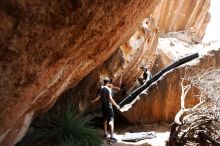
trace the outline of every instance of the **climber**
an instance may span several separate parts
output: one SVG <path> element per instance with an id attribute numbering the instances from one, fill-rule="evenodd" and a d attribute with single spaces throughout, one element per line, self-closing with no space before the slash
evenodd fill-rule
<path id="1" fill-rule="evenodd" d="M 99 100 L 100 99 L 100 95 L 102 90 L 104 86 L 104 84 L 101 80 L 99 84 L 101 84 L 98 86 L 100 86 L 96 94 L 96 98 L 95 99 L 90 102 L 93 103 Z M 112 86 L 112 91 L 113 89 L 112 94 L 113 97 L 114 92 L 118 92 L 122 90 L 123 92 L 125 88 L 125 86 L 123 86 L 123 90 L 118 87 L 114 86 L 112 82 L 113 82 L 113 79 L 109 79 L 109 84 L 113 85 Z"/>
<path id="2" fill-rule="evenodd" d="M 113 137 L 114 129 L 114 114 L 112 105 L 113 105 L 119 110 L 120 110 L 120 106 L 116 103 L 112 97 L 112 89 L 113 85 L 111 84 L 109 79 L 104 79 L 104 84 L 101 88 L 100 93 L 98 97 L 92 101 L 91 101 L 92 103 L 96 101 L 101 98 L 102 110 L 102 112 L 104 120 L 103 127 L 104 125 L 104 138 L 105 136 L 107 139 L 108 134 L 107 127 L 109 124 L 110 128 L 110 140 L 113 141 L 117 141 L 117 139 Z"/>
<path id="3" fill-rule="evenodd" d="M 142 66 L 140 67 L 143 71 L 143 78 L 138 78 L 138 80 L 141 85 L 148 81 L 152 78 L 152 74 L 150 72 L 146 67 Z"/>

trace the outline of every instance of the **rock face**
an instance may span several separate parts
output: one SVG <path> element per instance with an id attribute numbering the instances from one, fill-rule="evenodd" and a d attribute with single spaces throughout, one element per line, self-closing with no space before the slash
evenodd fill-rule
<path id="1" fill-rule="evenodd" d="M 220 43 L 203 44 L 192 46 L 176 39 L 172 38 L 163 38 L 165 39 L 160 39 L 158 48 L 160 53 L 156 62 L 152 70 L 155 73 L 160 69 L 166 66 L 171 62 L 178 59 L 180 56 L 184 56 L 184 54 L 189 54 L 195 52 L 200 52 L 200 59 L 196 60 L 181 66 L 179 68 L 175 69 L 170 72 L 165 76 L 159 80 L 159 82 L 151 87 L 148 92 L 145 91 L 140 94 L 140 99 L 135 103 L 131 109 L 126 112 L 122 113 L 125 118 L 131 123 L 135 124 L 139 123 L 164 122 L 172 122 L 176 114 L 180 109 L 180 104 L 181 88 L 180 84 L 183 77 L 184 79 L 185 71 L 188 75 L 192 70 L 199 69 L 207 69 L 216 68 L 220 66 L 220 60 L 219 62 L 220 54 Z M 197 103 L 199 99 L 195 96 L 200 94 L 198 88 L 192 87 L 186 97 L 185 103 L 187 107 L 191 107 Z"/>
<path id="2" fill-rule="evenodd" d="M 144 65 L 152 68 L 153 64 L 155 61 L 157 56 L 156 49 L 158 41 L 158 29 L 153 19 L 149 17 L 143 20 L 141 24 L 131 38 L 117 50 L 112 54 L 112 56 L 101 65 L 95 69 L 90 73 L 75 87 L 70 89 L 64 93 L 61 97 L 61 102 L 65 102 L 66 98 L 70 98 L 72 102 L 78 104 L 81 111 L 86 111 L 91 112 L 91 106 L 93 110 L 101 104 L 98 102 L 92 104 L 92 105 L 88 102 L 96 97 L 99 86 L 100 88 L 100 83 L 105 77 L 112 78 L 115 86 L 119 87 L 124 86 L 128 89 L 132 87 L 135 83 L 135 82 L 142 72 L 140 68 L 139 69 L 140 65 Z M 121 91 L 117 96 L 118 98 L 122 93 Z M 149 24 L 146 26 L 146 22 Z"/>
<path id="3" fill-rule="evenodd" d="M 188 49 L 196 46 L 190 46 L 193 44 L 201 43 L 203 37 L 205 33 L 205 30 L 210 19 L 210 15 L 208 12 L 210 5 L 210 0 L 184 0 L 180 1 L 172 0 L 162 0 L 156 8 L 152 14 L 152 16 L 155 20 L 159 28 L 159 32 L 161 37 L 167 37 L 178 38 L 173 40 L 165 39 L 166 44 L 159 41 L 158 57 L 151 72 L 154 74 L 167 65 L 179 57 L 177 53 L 183 52 L 182 56 L 183 55 L 192 52 Z M 141 97 L 140 101 L 136 102 L 134 106 L 128 112 L 122 113 L 122 116 L 126 118 L 130 123 L 147 123 L 164 121 L 169 122 L 173 121 L 175 115 L 180 108 L 180 98 L 181 90 L 180 85 L 181 79 L 185 73 L 185 67 L 183 67 L 175 70 L 166 75 L 163 79 L 159 81 L 157 85 L 152 86 L 147 94 L 143 93 L 139 96 Z M 197 68 L 206 69 L 210 67 L 217 67 L 220 65 L 217 59 L 219 56 L 219 50 L 210 56 L 204 56 L 200 59 L 201 61 L 195 65 L 191 66 Z M 196 103 L 197 103 L 198 99 L 193 96 L 199 93 L 198 89 L 194 88 L 188 93 L 186 101 L 186 105 L 190 107 Z M 213 46 L 212 45 L 213 49 L 220 48 L 220 46 Z M 207 64 L 207 59 L 209 61 Z"/>
<path id="4" fill-rule="evenodd" d="M 155 20 L 159 29 L 160 36 L 166 38 L 170 37 L 173 38 L 178 38 L 171 40 L 167 39 L 166 44 L 159 45 L 161 42 L 159 41 L 158 57 L 151 71 L 154 74 L 167 65 L 180 57 L 178 53 L 183 52 L 182 55 L 189 53 L 192 53 L 192 49 L 194 48 L 193 44 L 201 43 L 208 23 L 210 19 L 210 15 L 208 11 L 210 6 L 210 0 L 184 0 L 180 1 L 172 0 L 162 0 L 151 15 Z M 180 108 L 180 100 L 181 90 L 180 86 L 181 78 L 184 77 L 185 71 L 185 67 L 183 67 L 175 70 L 166 75 L 163 79 L 158 82 L 158 84 L 151 87 L 148 93 L 143 92 L 140 96 L 140 101 L 136 102 L 134 106 L 128 112 L 122 113 L 122 116 L 130 122 L 134 124 L 138 123 L 165 122 L 169 122 L 173 121 L 174 117 Z M 219 50 L 212 52 L 212 55 L 203 56 L 200 60 L 200 62 L 191 66 L 192 68 L 207 69 L 211 67 L 219 67 L 220 65 L 218 60 L 219 54 Z M 194 96 L 200 93 L 197 88 L 193 87 L 188 94 L 186 101 L 186 106 L 190 107 L 196 104 L 199 100 Z M 201 45 L 205 49 L 209 48 L 213 49 L 220 48 L 219 43 L 216 47 L 213 43 L 211 46 Z M 196 51 L 203 51 L 198 49 Z M 190 72 L 190 69 L 187 71 Z"/>
<path id="5" fill-rule="evenodd" d="M 142 25 L 134 34 L 125 44 L 121 46 L 121 49 L 123 53 L 123 57 L 125 61 L 125 65 L 124 65 L 123 69 L 115 80 L 116 81 L 118 81 L 122 76 L 122 80 L 120 84 L 123 84 L 128 88 L 132 87 L 137 79 L 142 73 L 142 70 L 139 68 L 141 64 L 151 69 L 157 57 L 157 52 L 156 52 L 158 40 L 158 28 L 154 21 L 151 17 L 147 17 L 142 23 Z M 117 82 L 114 83 L 117 85 Z"/>
<path id="6" fill-rule="evenodd" d="M 179 1 L 175 0 L 162 0 L 153 13 L 153 18 L 155 19 L 160 30 L 160 33 L 163 34 L 170 32 L 174 32 L 178 31 L 187 30 L 199 38 L 203 37 L 205 33 L 205 30 L 210 19 L 210 15 L 208 12 L 210 5 L 211 0 L 183 0 Z"/>
<path id="7" fill-rule="evenodd" d="M 9 146 L 14 144 L 20 140 L 25 133 L 28 126 L 31 120 L 36 113 L 51 107 L 62 92 L 70 87 L 75 85 L 84 77 L 95 68 L 100 65 L 113 54 L 120 45 L 132 35 L 141 20 L 150 14 L 160 0 L 132 0 L 114 1 L 110 0 L 106 1 L 72 0 L 61 0 L 49 1 L 39 0 L 33 1 L 25 0 L 21 1 L 7 0 L 2 0 L 0 4 L 0 15 L 1 19 L 0 30 L 0 98 L 0 146 Z"/>
<path id="8" fill-rule="evenodd" d="M 89 98 L 95 96 L 95 90 L 92 91 L 93 87 L 98 88 L 98 81 L 103 77 L 108 76 L 114 78 L 114 83 L 119 86 L 123 84 L 129 89 L 134 87 L 135 81 L 141 74 L 140 65 L 145 65 L 149 68 L 152 68 L 157 56 L 156 50 L 158 37 L 158 33 L 164 34 L 168 32 L 179 31 L 186 31 L 188 35 L 193 36 L 192 40 L 199 43 L 203 36 L 209 19 L 208 9 L 210 4 L 210 0 L 186 0 L 182 1 L 168 0 L 156 0 L 111 0 L 103 1 L 77 0 L 62 0 L 46 1 L 40 0 L 32 1 L 24 0 L 20 1 L 14 0 L 2 0 L 0 4 L 0 15 L 1 19 L 0 28 L 0 132 L 0 146 L 9 146 L 18 142 L 23 136 L 33 118 L 39 113 L 47 110 L 53 106 L 59 96 L 64 92 L 64 96 L 73 96 L 74 102 L 78 103 L 81 110 L 86 110 Z M 141 120 L 145 122 L 161 121 L 162 120 L 169 121 L 178 109 L 171 107 L 168 101 L 174 98 L 174 91 L 178 93 L 177 88 L 173 90 L 173 86 L 181 76 L 184 71 L 174 71 L 179 73 L 165 77 L 164 82 L 159 83 L 161 90 L 152 89 L 150 98 L 143 98 L 149 101 L 137 109 L 137 106 L 124 115 L 131 123 L 137 123 Z M 167 52 L 158 54 L 166 59 L 158 58 L 160 67 L 170 62 L 172 57 L 167 56 Z M 165 115 L 161 115 L 160 108 L 162 104 L 166 104 L 163 110 L 167 110 Z M 163 91 L 167 91 L 164 86 L 169 86 L 169 92 L 164 95 Z M 143 21 L 140 27 L 140 22 L 150 14 L 151 13 L 153 18 L 149 17 Z M 180 36 L 184 41 L 185 34 Z M 159 32 L 155 22 L 155 18 L 159 28 Z M 216 59 L 216 66 L 220 63 Z M 158 92 L 158 99 L 154 96 Z M 87 90 L 82 95 L 81 91 Z M 136 105 L 144 103 L 138 102 Z M 156 4 L 159 4 L 155 10 Z M 178 103 L 177 99 L 174 103 Z M 145 96 L 144 93 L 140 96 Z"/>

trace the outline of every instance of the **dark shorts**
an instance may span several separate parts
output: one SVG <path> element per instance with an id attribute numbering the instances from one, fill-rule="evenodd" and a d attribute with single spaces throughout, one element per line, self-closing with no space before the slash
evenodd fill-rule
<path id="1" fill-rule="evenodd" d="M 112 106 L 102 106 L 102 111 L 104 120 L 106 120 L 110 121 L 114 119 L 114 114 Z"/>

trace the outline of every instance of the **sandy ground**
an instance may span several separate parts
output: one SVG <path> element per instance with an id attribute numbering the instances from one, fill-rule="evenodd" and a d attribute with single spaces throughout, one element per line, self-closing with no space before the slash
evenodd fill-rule
<path id="1" fill-rule="evenodd" d="M 105 139 L 103 139 L 103 145 L 101 146 L 110 146 L 108 145 L 117 146 L 135 146 L 139 145 L 146 146 L 164 146 L 166 145 L 166 141 L 168 140 L 170 132 L 170 125 L 162 123 L 157 124 L 158 123 L 154 124 L 138 126 L 129 126 L 123 125 L 118 126 L 119 128 L 116 127 L 115 133 L 116 131 L 115 137 L 116 137 L 118 141 L 115 143 L 109 144 L 107 140 Z M 142 140 L 137 142 L 127 142 L 121 141 L 122 136 L 127 132 L 133 132 L 131 133 L 138 132 L 149 132 L 151 131 L 155 131 L 156 133 L 156 138 Z"/>

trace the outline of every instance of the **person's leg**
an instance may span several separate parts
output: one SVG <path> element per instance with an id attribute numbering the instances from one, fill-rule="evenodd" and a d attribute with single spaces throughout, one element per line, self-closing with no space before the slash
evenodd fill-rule
<path id="1" fill-rule="evenodd" d="M 108 120 L 107 122 L 108 118 L 108 113 L 105 107 L 102 107 L 103 121 L 104 137 L 107 137 L 108 133 L 108 128 L 107 130 L 108 126 L 107 128 L 108 124 Z"/>
<path id="2" fill-rule="evenodd" d="M 113 133 L 114 135 L 114 118 L 112 117 L 109 123 L 110 127 L 110 140 L 112 141 L 116 141 L 118 140 L 114 137 Z"/>
<path id="3" fill-rule="evenodd" d="M 107 136 L 108 135 L 107 126 L 107 119 L 104 119 L 103 128 L 104 126 L 104 136 Z"/>
<path id="4" fill-rule="evenodd" d="M 109 122 L 110 130 L 110 136 L 113 137 L 114 131 L 114 121 L 113 116 Z"/>
<path id="5" fill-rule="evenodd" d="M 113 108 L 111 107 L 109 107 L 109 119 L 110 133 L 110 139 L 114 141 L 117 141 L 117 139 L 113 137 L 114 131 L 114 115 Z"/>

